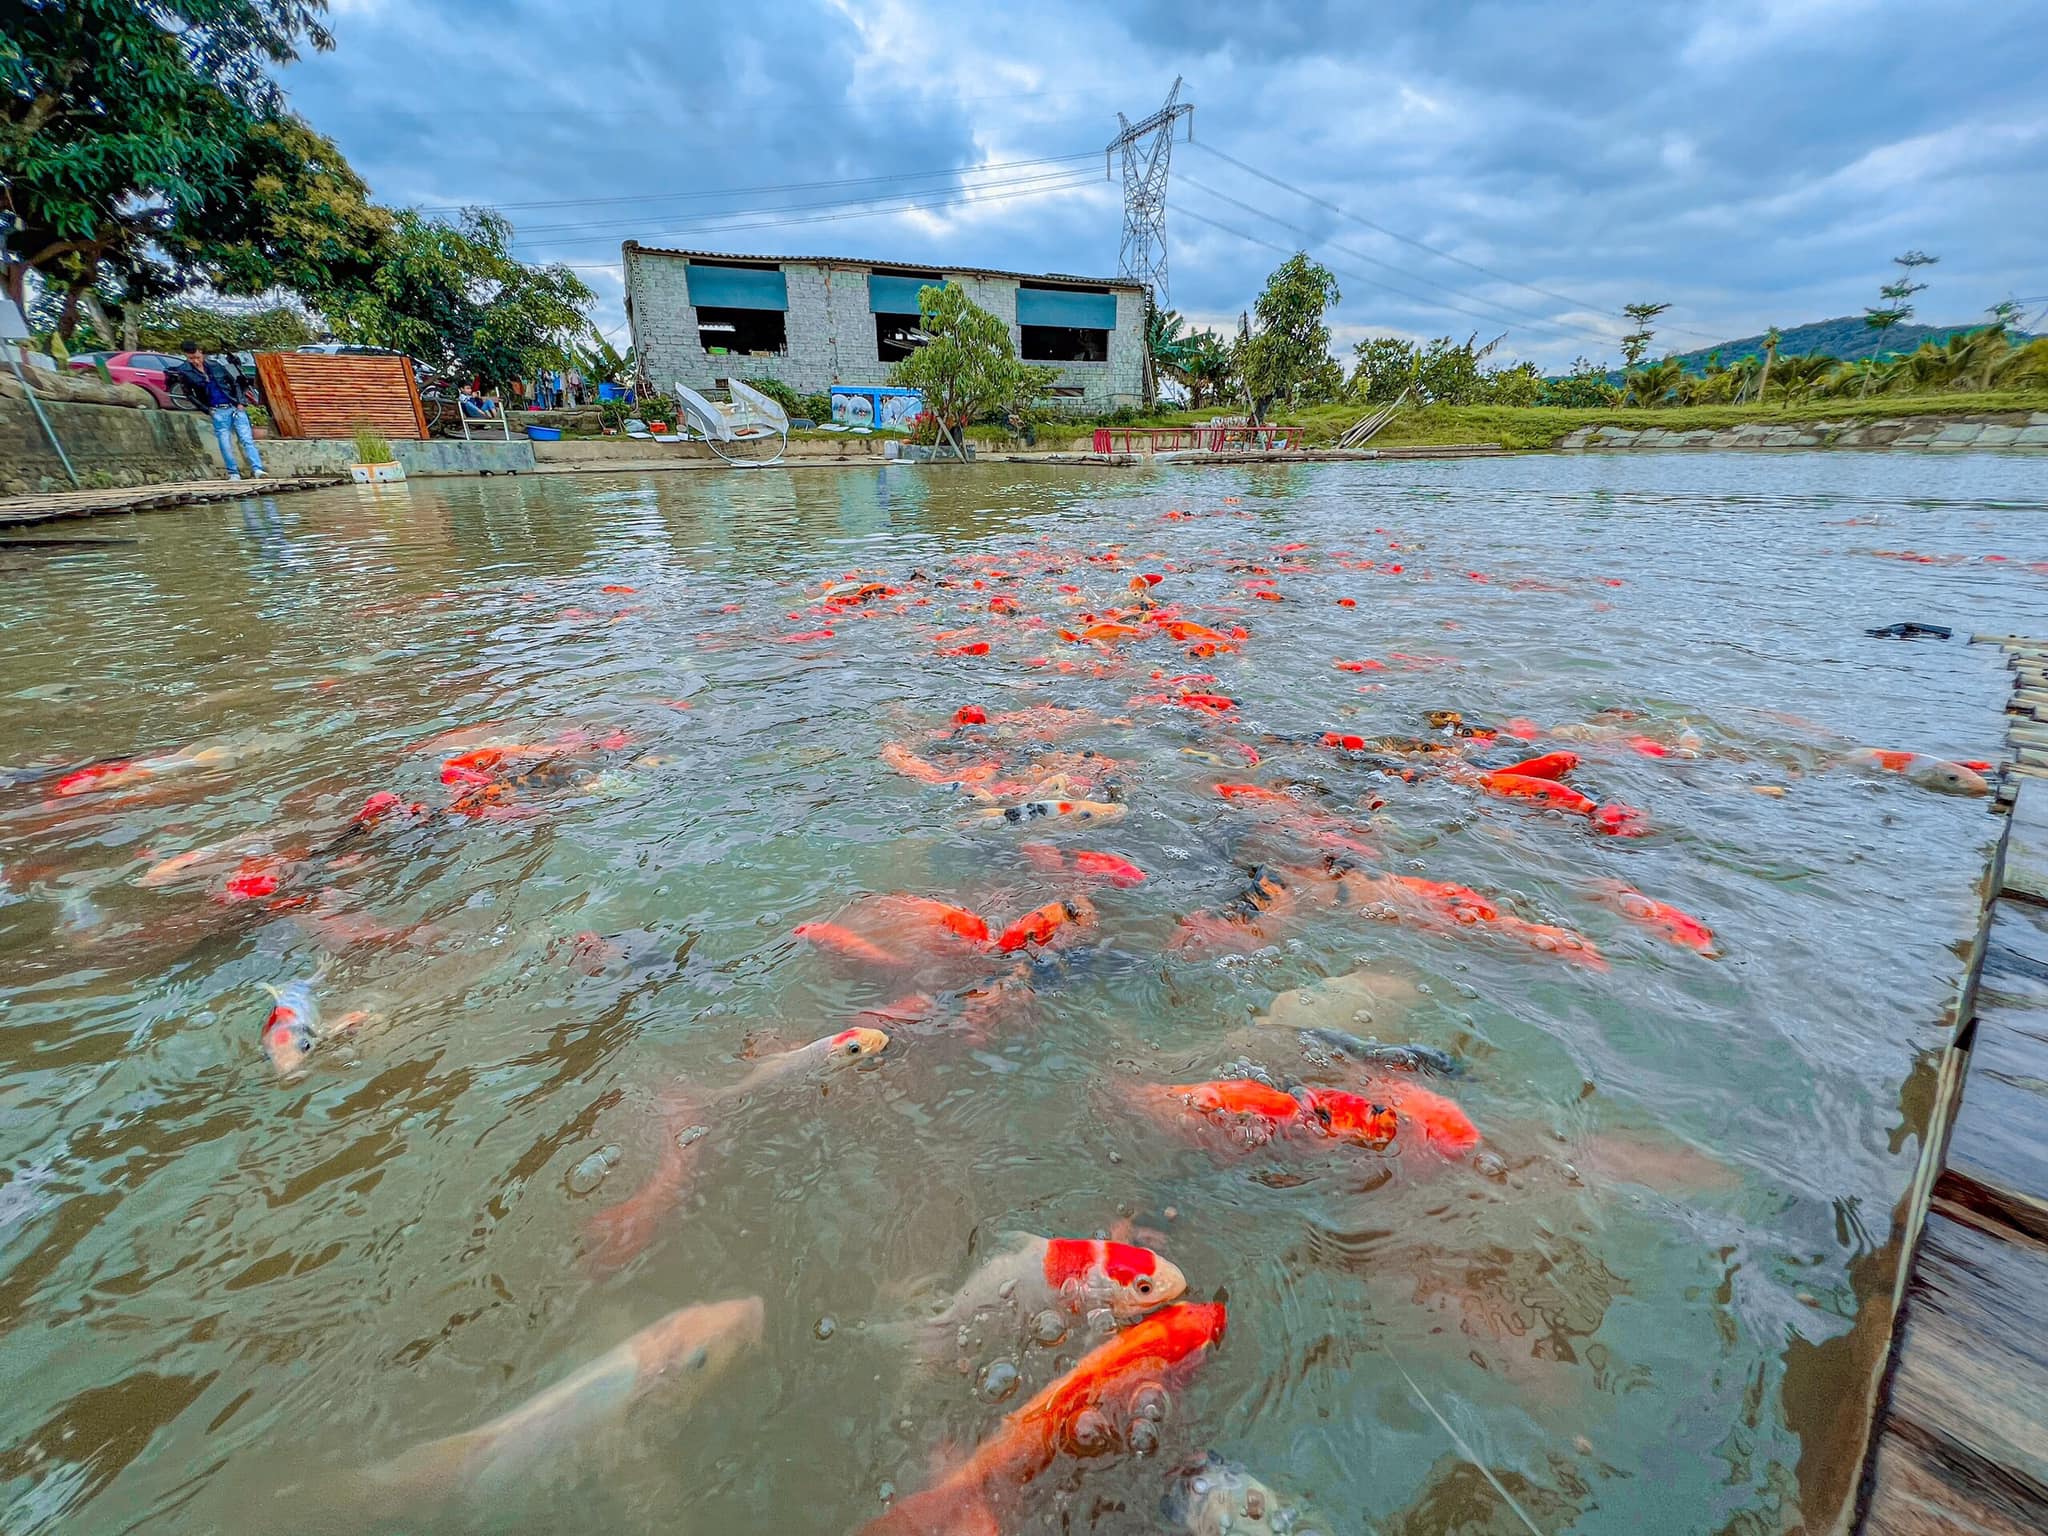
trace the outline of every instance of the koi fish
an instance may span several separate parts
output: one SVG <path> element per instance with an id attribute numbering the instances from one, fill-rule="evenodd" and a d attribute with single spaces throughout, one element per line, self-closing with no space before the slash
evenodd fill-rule
<path id="1" fill-rule="evenodd" d="M 1134 1091 L 1139 1104 L 1161 1118 L 1171 1120 L 1192 1117 L 1224 1132 L 1239 1147 L 1256 1148 L 1289 1137 L 1327 1138 L 1375 1149 L 1387 1147 L 1394 1139 L 1398 1124 L 1394 1110 L 1349 1092 L 1306 1087 L 1293 1094 L 1252 1078 L 1169 1085 L 1141 1085 Z"/>
<path id="2" fill-rule="evenodd" d="M 546 1458 L 600 1445 L 640 1412 L 647 1399 L 662 1397 L 665 1414 L 692 1407 L 744 1350 L 761 1342 L 765 1310 L 761 1297 L 752 1296 L 675 1310 L 510 1412 L 475 1429 L 424 1444 L 363 1475 L 369 1491 L 398 1503 L 460 1495 L 500 1495 L 529 1477 Z"/>
<path id="3" fill-rule="evenodd" d="M 796 1048 L 771 1055 L 727 1091 L 733 1095 L 752 1092 L 797 1078 L 813 1079 L 874 1059 L 886 1050 L 892 1039 L 884 1030 L 868 1027 L 848 1028 Z"/>
<path id="4" fill-rule="evenodd" d="M 93 763 L 63 775 L 54 782 L 49 792 L 52 796 L 67 798 L 90 792 L 127 786 L 152 776 L 153 770 L 141 762 L 130 760 L 111 760 Z"/>
<path id="5" fill-rule="evenodd" d="M 942 648 L 936 653 L 943 657 L 967 657 L 988 655 L 992 649 L 990 643 L 985 641 L 976 641 L 954 646 Z"/>
<path id="6" fill-rule="evenodd" d="M 929 785 L 963 785 L 985 782 L 999 773 L 1000 764 L 982 764 L 953 769 L 941 767 L 909 751 L 897 743 L 887 743 L 878 755 L 883 763 L 899 774 Z"/>
<path id="7" fill-rule="evenodd" d="M 1398 1123 L 1411 1124 L 1420 1134 L 1425 1145 L 1447 1156 L 1458 1156 L 1478 1145 L 1481 1139 L 1478 1129 L 1459 1105 L 1449 1098 L 1405 1079 L 1375 1079 L 1370 1085 L 1370 1096 L 1385 1103 Z"/>
<path id="8" fill-rule="evenodd" d="M 1061 1453 L 1095 1454 L 1120 1447 L 1142 1452 L 1156 1448 L 1166 1385 L 1195 1371 L 1224 1336 L 1228 1319 L 1225 1304 L 1180 1302 L 1154 1313 L 1091 1350 L 1071 1370 L 1007 1417 L 961 1466 L 930 1488 L 897 1501 L 887 1512 L 860 1529 L 859 1536 L 990 1536 L 999 1528 L 994 1502 L 1051 1467 Z"/>
<path id="9" fill-rule="evenodd" d="M 1220 783 L 1212 787 L 1215 793 L 1222 798 L 1234 801 L 1241 800 L 1277 803 L 1293 806 L 1300 804 L 1295 798 L 1282 791 L 1259 785 L 1246 783 Z"/>
<path id="10" fill-rule="evenodd" d="M 1126 813 L 1126 807 L 1119 803 L 1079 800 L 1062 800 L 1043 799 L 1026 801 L 1006 806 L 996 806 L 979 813 L 976 819 L 986 824 L 1003 823 L 1018 825 L 1044 819 L 1070 819 L 1076 822 L 1111 821 L 1119 819 Z"/>
<path id="11" fill-rule="evenodd" d="M 1619 803 L 1610 803 L 1597 806 L 1590 815 L 1595 830 L 1608 835 L 1627 837 L 1649 836 L 1651 828 L 1644 812 L 1638 808 Z"/>
<path id="12" fill-rule="evenodd" d="M 812 922 L 799 925 L 793 931 L 793 936 L 804 939 L 818 946 L 869 964 L 896 967 L 905 963 L 901 956 L 882 948 L 839 924 L 828 922 Z"/>
<path id="13" fill-rule="evenodd" d="M 1123 640 L 1142 638 L 1146 632 L 1141 627 L 1123 623 L 1099 622 L 1087 626 L 1079 633 L 1082 640 L 1099 641 Z"/>
<path id="14" fill-rule="evenodd" d="M 1235 708 L 1235 701 L 1225 696 L 1207 693 L 1184 693 L 1168 702 L 1183 707 L 1221 714 Z"/>
<path id="15" fill-rule="evenodd" d="M 1089 1239 L 1049 1238 L 1021 1232 L 999 1233 L 994 1251 L 938 1312 L 907 1325 L 919 1353 L 930 1359 L 955 1346 L 960 1331 L 994 1315 L 1019 1325 L 1047 1310 L 1078 1318 L 1105 1309 L 1120 1326 L 1133 1323 L 1157 1308 L 1179 1300 L 1188 1286 L 1181 1269 L 1151 1249 L 1126 1243 Z M 894 1325 L 883 1325 L 882 1332 L 897 1331 Z"/>
<path id="16" fill-rule="evenodd" d="M 264 984 L 274 1002 L 261 1030 L 261 1041 L 266 1054 L 280 1077 L 288 1076 L 299 1070 L 317 1042 L 320 1029 L 319 1009 L 313 990 L 321 976 L 318 970 L 311 976 L 290 982 L 281 987 Z"/>
<path id="17" fill-rule="evenodd" d="M 1590 887 L 1588 893 L 1592 899 L 1612 908 L 1630 920 L 1658 934 L 1671 944 L 1693 950 L 1710 958 L 1718 956 L 1714 933 L 1705 923 L 1678 908 L 1646 896 L 1620 882 L 1603 880 Z"/>
<path id="18" fill-rule="evenodd" d="M 1369 1067 L 1383 1067 L 1413 1073 L 1427 1073 L 1443 1076 L 1459 1076 L 1463 1071 L 1463 1064 L 1451 1053 L 1418 1043 L 1390 1044 L 1366 1040 L 1342 1030 L 1321 1026 L 1314 1026 L 1300 1030 L 1303 1039 L 1330 1053 Z"/>
<path id="19" fill-rule="evenodd" d="M 1482 790 L 1498 797 L 1536 801 L 1547 807 L 1589 817 L 1596 810 L 1596 802 L 1567 786 L 1550 779 L 1529 777 L 1506 771 L 1481 773 L 1476 781 Z"/>
<path id="20" fill-rule="evenodd" d="M 1854 766 L 1897 774 L 1916 786 L 1939 793 L 1976 797 L 1990 794 L 1990 786 L 1982 774 L 1962 764 L 1908 752 L 1863 748 L 1850 753 L 1847 760 Z"/>
<path id="21" fill-rule="evenodd" d="M 1320 1522 L 1296 1501 L 1282 1495 L 1238 1465 L 1227 1462 L 1212 1450 L 1199 1462 L 1176 1473 L 1160 1503 L 1160 1514 L 1183 1536 L 1315 1536 L 1336 1528 L 1334 1522 Z"/>
<path id="22" fill-rule="evenodd" d="M 1021 917 L 1007 927 L 995 940 L 996 948 L 1002 953 L 1011 953 L 1030 944 L 1046 944 L 1065 927 L 1092 924 L 1096 911 L 1084 896 L 1049 902 Z"/>
<path id="23" fill-rule="evenodd" d="M 878 899 L 892 909 L 900 910 L 917 921 L 934 926 L 974 943 L 987 943 L 992 932 L 986 920 L 978 914 L 931 898 L 905 894 L 897 894 Z"/>
<path id="24" fill-rule="evenodd" d="M 1580 760 L 1577 755 L 1566 751 L 1553 751 L 1509 766 L 1498 771 L 1505 774 L 1548 780 L 1560 780 L 1578 768 Z"/>

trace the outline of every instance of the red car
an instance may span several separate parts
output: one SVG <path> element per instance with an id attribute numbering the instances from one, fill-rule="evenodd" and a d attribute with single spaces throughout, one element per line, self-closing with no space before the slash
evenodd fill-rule
<path id="1" fill-rule="evenodd" d="M 178 359 L 161 353 L 141 351 L 122 351 L 111 353 L 90 353 L 74 356 L 69 363 L 73 370 L 97 374 L 99 362 L 104 361 L 108 376 L 116 383 L 130 383 L 138 385 L 150 393 L 160 407 L 167 409 L 183 408 L 185 403 L 173 397 L 167 383 L 166 370 Z"/>

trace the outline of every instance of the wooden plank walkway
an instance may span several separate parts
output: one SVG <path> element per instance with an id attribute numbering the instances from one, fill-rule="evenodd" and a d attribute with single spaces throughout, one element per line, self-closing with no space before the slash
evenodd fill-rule
<path id="1" fill-rule="evenodd" d="M 126 513 L 253 496 L 267 496 L 346 483 L 347 475 L 325 473 L 269 476 L 237 481 L 224 479 L 70 491 L 0 499 L 0 526 L 14 526 L 113 513 Z"/>
<path id="2" fill-rule="evenodd" d="M 2016 674 L 2009 735 L 2017 758 L 1999 795 L 2010 813 L 1992 884 L 1972 1009 L 1941 1076 L 1950 1087 L 1946 1138 L 1905 1283 L 1885 1392 L 1865 1471 L 1860 1530 L 1867 1536 L 1925 1536 L 1950 1532 L 2011 1536 L 2048 1531 L 2048 1230 L 2048 751 L 2038 720 L 2048 720 L 2048 641 L 1978 636 L 2005 649 Z"/>

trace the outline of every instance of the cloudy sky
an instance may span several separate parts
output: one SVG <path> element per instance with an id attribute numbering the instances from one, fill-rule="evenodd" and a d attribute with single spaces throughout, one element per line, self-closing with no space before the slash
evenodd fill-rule
<path id="1" fill-rule="evenodd" d="M 2008 295 L 2048 306 L 2048 15 L 2039 2 L 1950 4 L 1932 0 L 1633 0 L 1625 5 L 1462 4 L 1451 0 L 1129 0 L 1116 10 L 1067 0 L 982 9 L 938 0 L 770 0 L 709 6 L 527 0 L 333 0 L 338 46 L 283 73 L 294 107 L 340 144 L 383 202 L 443 208 L 492 203 L 515 221 L 522 256 L 573 263 L 600 296 L 596 320 L 623 344 L 619 242 L 1110 275 L 1117 269 L 1122 199 L 1101 154 L 1123 111 L 1135 121 L 1158 107 L 1178 74 L 1195 109 L 1192 140 L 1173 147 L 1168 222 L 1171 304 L 1199 322 L 1230 326 L 1286 252 L 1302 245 L 1337 272 L 1344 298 L 1331 323 L 1340 351 L 1364 335 L 1509 334 L 1502 351 L 1561 369 L 1577 355 L 1614 359 L 1623 302 L 1668 300 L 1660 340 L 1676 349 L 1860 310 L 1908 247 L 1940 255 L 1918 318 L 1958 324 Z"/>

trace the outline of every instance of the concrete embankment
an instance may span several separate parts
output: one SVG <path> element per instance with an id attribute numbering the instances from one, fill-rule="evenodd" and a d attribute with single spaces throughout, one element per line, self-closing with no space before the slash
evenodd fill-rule
<path id="1" fill-rule="evenodd" d="M 2013 412 L 1944 417 L 1924 415 L 1902 418 L 1817 420 L 1783 424 L 1749 423 L 1726 428 L 1673 431 L 1656 427 L 1585 426 L 1570 432 L 1555 445 L 1559 450 L 1812 449 L 1874 449 L 1887 448 L 1947 450 L 2006 448 L 2048 450 L 2048 412 Z"/>

